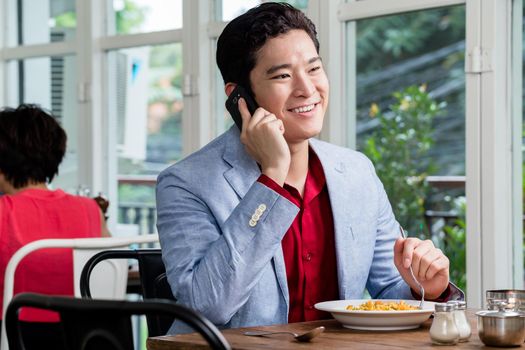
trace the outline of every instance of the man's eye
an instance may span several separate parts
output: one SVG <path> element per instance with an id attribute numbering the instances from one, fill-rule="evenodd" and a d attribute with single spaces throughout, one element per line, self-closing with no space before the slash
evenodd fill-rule
<path id="1" fill-rule="evenodd" d="M 309 71 L 313 72 L 317 71 L 321 69 L 321 66 L 316 66 L 314 67 Z"/>
<path id="2" fill-rule="evenodd" d="M 281 74 L 279 75 L 275 76 L 271 79 L 285 79 L 289 77 L 289 74 Z"/>

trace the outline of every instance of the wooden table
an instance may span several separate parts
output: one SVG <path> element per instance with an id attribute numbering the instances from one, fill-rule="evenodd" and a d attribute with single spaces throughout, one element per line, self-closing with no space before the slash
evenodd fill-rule
<path id="1" fill-rule="evenodd" d="M 222 332 L 234 350 L 235 349 L 253 350 L 258 349 L 327 349 L 331 350 L 342 349 L 409 349 L 413 350 L 426 349 L 491 349 L 491 347 L 485 347 L 478 337 L 475 310 L 467 310 L 467 315 L 472 327 L 472 336 L 468 342 L 460 343 L 453 347 L 441 347 L 432 345 L 429 335 L 429 329 L 432 321 L 428 320 L 418 329 L 399 331 L 360 331 L 343 328 L 336 320 L 330 320 L 296 323 L 284 325 L 260 327 L 229 329 Z M 208 348 L 205 341 L 199 334 L 193 333 L 183 335 L 152 337 L 147 340 L 147 349 L 152 350 L 185 349 L 198 349 Z M 303 332 L 318 326 L 326 326 L 325 332 L 308 343 L 299 343 L 290 336 L 286 335 L 276 335 L 264 337 L 249 337 L 242 334 L 245 330 L 287 330 L 297 333 Z"/>

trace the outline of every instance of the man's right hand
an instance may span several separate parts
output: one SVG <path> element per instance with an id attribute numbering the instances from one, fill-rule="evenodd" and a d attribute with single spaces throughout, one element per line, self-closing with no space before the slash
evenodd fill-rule
<path id="1" fill-rule="evenodd" d="M 238 103 L 239 110 L 243 121 L 240 140 L 244 144 L 247 151 L 260 165 L 262 173 L 269 177 L 281 186 L 283 186 L 289 170 L 291 158 L 289 147 L 284 137 L 285 128 L 282 121 L 273 114 L 260 107 L 255 112 L 252 117 L 249 112 L 245 100 L 241 98 Z"/>

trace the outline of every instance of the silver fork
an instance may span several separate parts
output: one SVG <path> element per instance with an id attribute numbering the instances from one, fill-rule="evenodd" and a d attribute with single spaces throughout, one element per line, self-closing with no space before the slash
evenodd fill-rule
<path id="1" fill-rule="evenodd" d="M 420 309 L 423 309 L 424 299 L 424 293 L 425 295 L 424 289 L 420 282 L 417 280 L 415 276 L 411 265 L 410 264 L 409 270 L 412 277 L 418 286 L 420 291 L 421 299 L 419 306 Z M 400 228 L 401 235 L 405 240 L 407 237 L 406 233 L 400 224 L 399 228 Z"/>

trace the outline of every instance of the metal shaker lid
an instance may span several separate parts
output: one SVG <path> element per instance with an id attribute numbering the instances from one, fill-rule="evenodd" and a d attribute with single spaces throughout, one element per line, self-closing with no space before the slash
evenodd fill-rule
<path id="1" fill-rule="evenodd" d="M 455 310 L 456 307 L 455 304 L 443 303 L 436 303 L 435 306 L 435 311 L 438 312 L 450 312 L 454 310 Z"/>
<path id="2" fill-rule="evenodd" d="M 455 305 L 456 309 L 459 310 L 466 310 L 466 302 L 461 300 L 450 300 L 452 301 L 448 301 L 447 304 L 451 304 Z"/>

